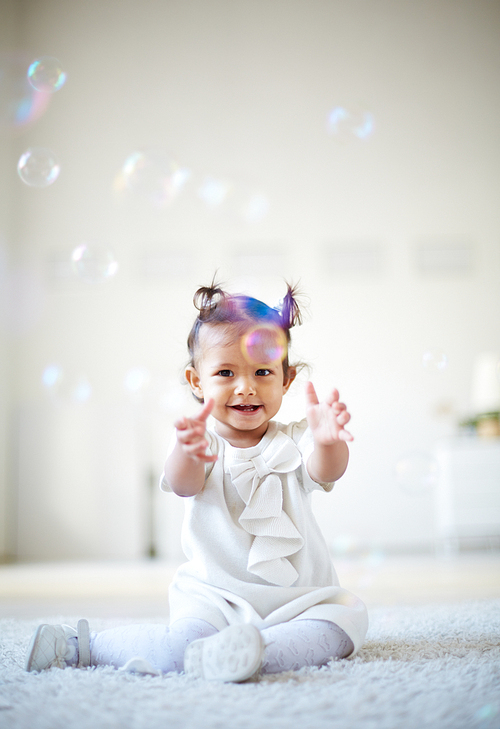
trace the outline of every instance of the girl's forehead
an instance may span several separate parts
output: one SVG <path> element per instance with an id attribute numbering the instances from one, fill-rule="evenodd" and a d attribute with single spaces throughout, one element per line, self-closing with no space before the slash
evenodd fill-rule
<path id="1" fill-rule="evenodd" d="M 199 342 L 202 349 L 210 348 L 224 348 L 238 343 L 247 330 L 251 327 L 251 322 L 239 322 L 235 323 L 213 324 L 204 324 L 199 331 Z"/>

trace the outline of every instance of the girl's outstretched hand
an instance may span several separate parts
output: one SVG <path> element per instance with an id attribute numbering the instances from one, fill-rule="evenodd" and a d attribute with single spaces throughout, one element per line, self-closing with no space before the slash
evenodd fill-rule
<path id="1" fill-rule="evenodd" d="M 337 441 L 353 441 L 353 436 L 343 427 L 349 422 L 350 416 L 344 403 L 339 402 L 339 393 L 337 389 L 333 389 L 324 401 L 319 402 L 314 386 L 311 382 L 306 382 L 306 417 L 316 442 L 325 445 L 330 445 Z"/>
<path id="2" fill-rule="evenodd" d="M 177 440 L 183 450 L 189 457 L 198 462 L 213 462 L 217 460 L 217 455 L 206 454 L 206 450 L 209 444 L 205 436 L 206 428 L 206 421 L 212 410 L 214 405 L 213 399 L 209 399 L 205 404 L 197 416 L 190 418 L 184 417 L 175 422 L 174 425 L 177 431 Z"/>

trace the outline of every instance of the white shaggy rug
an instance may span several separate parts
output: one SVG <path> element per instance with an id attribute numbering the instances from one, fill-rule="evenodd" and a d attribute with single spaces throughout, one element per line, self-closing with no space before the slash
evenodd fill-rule
<path id="1" fill-rule="evenodd" d="M 241 684 L 216 684 L 172 674 L 162 677 L 140 676 L 116 671 L 108 667 L 84 670 L 54 669 L 39 674 L 23 672 L 24 654 L 32 632 L 39 622 L 65 622 L 74 625 L 78 617 L 43 616 L 37 621 L 0 620 L 0 728 L 5 729 L 212 729 L 296 729 L 500 729 L 500 600 L 486 600 L 452 605 L 377 608 L 371 611 L 371 622 L 366 644 L 354 659 L 335 661 L 320 669 L 309 669 L 266 677 Z M 99 630 L 125 621 L 92 621 L 91 629 Z"/>

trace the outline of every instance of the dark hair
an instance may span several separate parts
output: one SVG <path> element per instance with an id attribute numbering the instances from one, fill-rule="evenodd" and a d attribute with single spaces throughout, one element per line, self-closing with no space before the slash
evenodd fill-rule
<path id="1" fill-rule="evenodd" d="M 188 364 L 194 367 L 197 352 L 199 345 L 199 334 L 201 327 L 205 324 L 230 324 L 241 323 L 242 328 L 252 324 L 269 324 L 277 326 L 284 332 L 287 344 L 287 351 L 283 361 L 283 372 L 286 379 L 290 366 L 288 352 L 288 346 L 291 341 L 290 331 L 292 327 L 302 323 L 302 315 L 297 298 L 299 294 L 297 287 L 287 283 L 287 291 L 279 308 L 271 308 L 263 302 L 249 296 L 226 293 L 214 279 L 210 286 L 202 286 L 196 292 L 193 298 L 193 303 L 199 312 L 188 336 L 187 345 L 190 359 Z"/>

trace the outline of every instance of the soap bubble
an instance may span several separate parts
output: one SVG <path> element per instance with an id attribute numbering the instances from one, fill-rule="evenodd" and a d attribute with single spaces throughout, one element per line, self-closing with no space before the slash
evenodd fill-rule
<path id="1" fill-rule="evenodd" d="M 363 139 L 369 138 L 374 133 L 374 115 L 367 111 L 353 108 L 349 109 L 342 106 L 334 106 L 328 114 L 327 119 L 327 129 L 330 134 L 340 141 L 348 141 L 354 138 Z"/>
<path id="2" fill-rule="evenodd" d="M 422 361 L 423 367 L 430 371 L 443 372 L 447 369 L 448 365 L 448 359 L 446 354 L 442 352 L 438 351 L 425 351 L 422 357 Z"/>
<path id="3" fill-rule="evenodd" d="M 202 199 L 209 208 L 217 208 L 225 202 L 233 186 L 229 182 L 209 176 L 207 176 L 198 190 L 198 195 L 200 199 Z"/>
<path id="4" fill-rule="evenodd" d="M 92 394 L 92 387 L 89 381 L 86 376 L 82 375 L 77 378 L 77 379 L 73 386 L 71 394 L 71 399 L 76 402 L 83 403 L 89 400 Z"/>
<path id="5" fill-rule="evenodd" d="M 191 170 L 180 166 L 163 150 L 136 151 L 128 157 L 123 166 L 121 176 L 126 188 L 137 195 L 145 198 L 158 208 L 171 203 L 182 190 L 191 176 Z"/>
<path id="6" fill-rule="evenodd" d="M 53 93 L 59 90 L 64 84 L 66 80 L 66 74 L 63 70 L 60 61 L 56 58 L 49 56 L 44 56 L 30 63 L 27 75 L 28 80 L 32 87 L 38 91 Z"/>
<path id="7" fill-rule="evenodd" d="M 63 371 L 61 367 L 57 364 L 49 364 L 44 370 L 42 374 L 42 382 L 45 388 L 50 391 L 54 390 L 57 384 L 61 382 L 63 375 Z"/>
<path id="8" fill-rule="evenodd" d="M 21 180 L 28 186 L 41 188 L 46 187 L 54 183 L 58 177 L 60 172 L 60 167 L 53 152 L 47 149 L 38 147 L 32 147 L 25 151 L 21 156 L 18 162 L 17 169 Z"/>
<path id="9" fill-rule="evenodd" d="M 0 54 L 0 129 L 25 129 L 38 120 L 48 107 L 51 95 L 38 91 L 32 87 L 28 81 L 26 73 L 30 60 L 24 53 Z"/>
<path id="10" fill-rule="evenodd" d="M 130 393 L 134 395 L 140 393 L 146 389 L 150 383 L 151 379 L 151 375 L 148 369 L 144 367 L 134 367 L 127 371 L 124 380 L 124 388 Z"/>
<path id="11" fill-rule="evenodd" d="M 491 727 L 491 729 L 494 729 L 494 726 L 491 721 L 493 719 L 497 716 L 498 712 L 498 707 L 494 704 L 486 704 L 476 711 L 474 715 L 474 719 L 479 722 L 478 729 L 485 729 Z M 495 721 L 495 726 L 499 726 L 498 725 Z"/>
<path id="12" fill-rule="evenodd" d="M 43 385 L 46 391 L 51 398 L 57 401 L 62 401 L 80 403 L 85 403 L 92 397 L 92 386 L 88 378 L 85 374 L 72 374 L 64 371 L 60 365 L 56 363 L 51 363 L 44 368 L 41 379 Z"/>
<path id="13" fill-rule="evenodd" d="M 252 364 L 265 364 L 285 359 L 287 352 L 287 341 L 285 333 L 279 326 L 267 325 L 259 325 L 250 329 L 242 338 L 241 345 L 242 352 L 246 360 Z"/>
<path id="14" fill-rule="evenodd" d="M 93 243 L 83 243 L 75 248 L 72 254 L 72 261 L 74 269 L 78 276 L 84 281 L 91 284 L 100 284 L 112 278 L 118 272 L 118 263 L 111 249 L 101 245 Z"/>
<path id="15" fill-rule="evenodd" d="M 436 459 L 429 454 L 421 452 L 416 452 L 407 454 L 399 459 L 394 468 L 396 480 L 401 489 L 407 493 L 416 494 L 427 491 L 433 488 L 437 485 L 439 474 L 439 465 Z"/>

